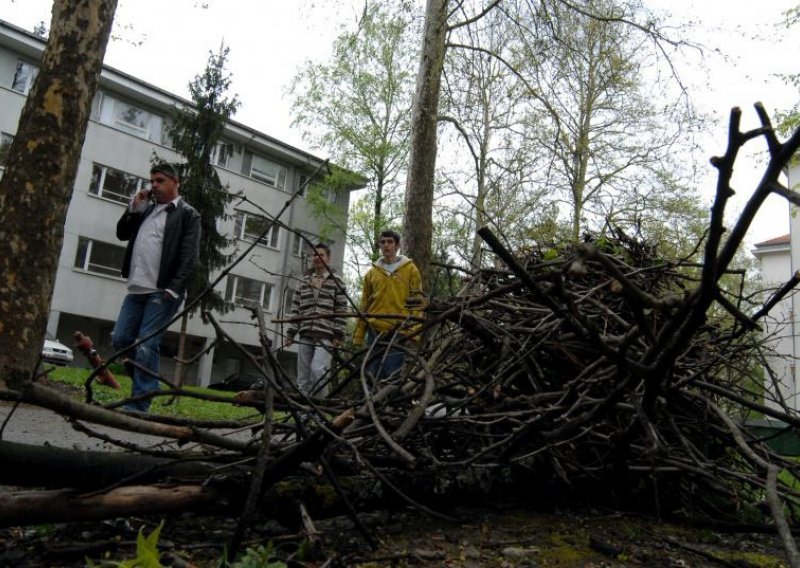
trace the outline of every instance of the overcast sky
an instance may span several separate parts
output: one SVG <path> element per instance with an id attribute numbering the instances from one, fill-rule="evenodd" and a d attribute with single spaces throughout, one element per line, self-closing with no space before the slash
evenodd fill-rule
<path id="1" fill-rule="evenodd" d="M 242 123 L 301 148 L 325 156 L 308 146 L 291 126 L 290 101 L 284 94 L 301 61 L 326 57 L 342 23 L 355 21 L 358 10 L 325 0 L 120 0 L 115 20 L 115 40 L 109 45 L 105 63 L 183 97 L 188 96 L 187 83 L 204 68 L 209 51 L 216 51 L 223 40 L 230 48 L 229 67 L 233 75 L 233 90 L 243 103 L 235 118 Z M 709 48 L 702 59 L 693 52 L 686 52 L 686 59 L 676 62 L 697 106 L 721 119 L 721 125 L 706 133 L 703 153 L 708 156 L 724 153 L 727 134 L 725 127 L 731 106 L 742 107 L 744 127 L 758 126 L 751 104 L 761 100 L 769 112 L 790 107 L 797 98 L 796 91 L 784 85 L 775 74 L 800 72 L 800 63 L 795 55 L 800 52 L 800 26 L 788 31 L 776 25 L 786 9 L 798 4 L 800 0 L 646 0 L 648 4 L 671 14 L 670 22 L 677 26 L 693 22 L 698 31 L 689 36 Z M 41 20 L 49 26 L 51 0 L 0 0 L 0 18 L 30 31 Z M 759 217 L 748 238 L 752 244 L 788 232 L 788 208 L 783 200 L 774 199 Z M 739 194 L 734 203 L 740 207 L 759 175 L 758 155 L 749 155 L 737 162 L 735 185 Z M 709 177 L 701 183 L 706 195 L 711 196 L 714 170 L 709 166 Z"/>
<path id="2" fill-rule="evenodd" d="M 800 51 L 800 25 L 787 29 L 782 24 L 784 11 L 800 4 L 800 0 L 767 0 L 760 2 L 740 0 L 647 0 L 648 4 L 659 7 L 672 14 L 672 22 L 693 22 L 699 30 L 689 36 L 708 47 L 702 60 L 688 52 L 686 60 L 675 59 L 688 84 L 692 98 L 698 107 L 718 119 L 718 124 L 707 132 L 704 148 L 705 158 L 724 153 L 727 139 L 727 124 L 731 108 L 738 105 L 742 110 L 742 129 L 761 126 L 753 109 L 754 102 L 761 101 L 771 117 L 778 110 L 789 110 L 800 97 L 800 93 L 783 82 L 778 75 L 800 73 L 800 63 L 795 55 Z M 733 210 L 742 207 L 763 172 L 766 145 L 759 140 L 748 145 L 737 160 L 732 185 L 737 193 L 732 203 Z M 761 210 L 748 236 L 749 243 L 754 244 L 789 232 L 789 206 L 783 198 L 770 197 Z M 716 182 L 716 170 L 708 166 L 709 177 L 702 187 L 710 199 Z"/>

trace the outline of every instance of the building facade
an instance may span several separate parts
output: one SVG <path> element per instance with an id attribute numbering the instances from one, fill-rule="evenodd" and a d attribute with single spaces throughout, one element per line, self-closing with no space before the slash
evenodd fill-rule
<path id="1" fill-rule="evenodd" d="M 769 382 L 774 381 L 782 397 L 790 407 L 796 409 L 800 408 L 798 397 L 798 379 L 796 365 L 796 354 L 800 348 L 800 343 L 797 333 L 795 318 L 798 300 L 795 293 L 783 298 L 760 323 L 774 355 L 768 358 L 768 368 L 765 368 L 764 380 Z M 792 241 L 791 235 L 783 235 L 756 244 L 752 252 L 759 262 L 763 276 L 765 289 L 777 290 L 790 280 L 794 272 L 793 266 L 798 266 L 793 258 Z"/>
<path id="2" fill-rule="evenodd" d="M 176 107 L 189 108 L 192 103 L 119 71 L 104 66 L 93 106 L 66 220 L 64 234 L 47 330 L 69 346 L 74 330 L 90 335 L 104 356 L 113 353 L 109 338 L 127 287 L 120 274 L 125 243 L 116 240 L 115 225 L 133 193 L 148 181 L 150 164 L 155 154 L 162 160 L 181 162 L 168 143 L 167 124 Z M 324 163 L 322 159 L 233 121 L 228 124 L 222 142 L 214 149 L 213 160 L 223 184 L 243 198 L 232 201 L 229 218 L 219 229 L 236 238 L 237 258 L 252 244 L 295 193 Z M 319 240 L 319 222 L 303 196 L 291 201 L 270 232 L 217 284 L 217 290 L 238 307 L 218 318 L 229 336 L 255 355 L 260 354 L 259 335 L 249 310 L 237 305 L 254 301 L 263 305 L 274 347 L 281 346 L 281 326 L 271 321 L 279 318 L 290 304 L 293 286 L 307 265 L 308 248 L 300 234 L 312 241 Z M 29 90 L 36 75 L 45 40 L 0 20 L 0 173 Z M 187 383 L 205 385 L 235 372 L 251 370 L 252 362 L 229 342 L 211 347 L 215 332 L 196 315 L 189 320 L 186 348 L 189 357 L 207 350 L 187 371 Z M 179 326 L 178 322 L 169 329 L 162 345 L 162 373 L 169 378 L 173 374 Z M 345 236 L 341 231 L 328 235 L 333 267 L 342 266 Z M 338 191 L 326 196 L 342 219 L 346 219 L 350 192 Z M 293 359 L 293 353 L 278 351 L 279 358 L 286 363 Z M 76 358 L 75 365 L 87 365 Z"/>

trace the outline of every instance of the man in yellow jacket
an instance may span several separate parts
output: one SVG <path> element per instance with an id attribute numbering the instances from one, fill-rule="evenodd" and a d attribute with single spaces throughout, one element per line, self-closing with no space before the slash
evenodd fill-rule
<path id="1" fill-rule="evenodd" d="M 353 338 L 353 345 L 358 346 L 363 345 L 365 337 L 374 348 L 367 368 L 377 379 L 387 378 L 401 367 L 405 358 L 405 351 L 401 349 L 393 349 L 390 345 L 403 345 L 402 336 L 411 334 L 419 329 L 418 319 L 409 319 L 409 316 L 420 318 L 423 299 L 420 273 L 412 260 L 398 253 L 400 246 L 400 236 L 396 231 L 386 230 L 379 235 L 379 245 L 382 257 L 374 262 L 364 279 L 360 310 L 366 316 L 358 321 Z"/>

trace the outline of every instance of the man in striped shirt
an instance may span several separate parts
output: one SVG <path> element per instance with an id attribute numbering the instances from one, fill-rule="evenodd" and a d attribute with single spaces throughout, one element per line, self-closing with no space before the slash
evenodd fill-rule
<path id="1" fill-rule="evenodd" d="M 329 392 L 325 375 L 331 363 L 331 350 L 339 346 L 345 339 L 346 321 L 344 317 L 324 317 L 336 313 L 347 312 L 347 296 L 343 282 L 329 265 L 330 259 L 330 249 L 325 243 L 317 243 L 314 248 L 313 271 L 302 280 L 293 297 L 291 312 L 291 318 L 313 316 L 309 318 L 291 322 L 287 330 L 286 348 L 297 340 L 298 346 L 297 371 L 298 388 L 306 395 L 324 397 Z"/>

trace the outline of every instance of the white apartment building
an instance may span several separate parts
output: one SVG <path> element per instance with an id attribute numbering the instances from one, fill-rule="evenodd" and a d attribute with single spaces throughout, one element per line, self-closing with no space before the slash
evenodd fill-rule
<path id="1" fill-rule="evenodd" d="M 796 287 L 781 302 L 772 309 L 770 314 L 763 323 L 765 334 L 770 340 L 776 356 L 770 360 L 769 364 L 781 383 L 783 396 L 791 408 L 800 411 L 800 370 L 798 366 L 800 354 L 800 331 L 796 314 L 800 313 L 800 288 Z M 800 218 L 795 207 L 790 205 L 791 210 L 788 235 L 781 235 L 755 245 L 753 253 L 759 261 L 764 278 L 765 287 L 777 289 L 792 279 L 800 270 Z M 796 189 L 800 186 L 800 164 L 795 160 L 786 170 L 788 187 Z M 769 376 L 765 374 L 767 381 Z"/>
<path id="2" fill-rule="evenodd" d="M 798 382 L 796 372 L 796 354 L 800 348 L 795 322 L 794 314 L 799 306 L 796 294 L 790 294 L 778 303 L 764 319 L 760 322 L 775 354 L 769 361 L 770 370 L 765 370 L 765 381 L 771 381 L 770 369 L 781 390 L 781 395 L 792 408 L 800 408 L 798 397 Z M 764 287 L 768 289 L 778 289 L 791 279 L 794 272 L 793 266 L 797 266 L 797 251 L 793 251 L 791 235 L 786 234 L 756 244 L 752 252 L 759 261 L 764 280 Z M 793 233 L 800 228 L 794 226 L 793 219 L 790 227 Z"/>
<path id="3" fill-rule="evenodd" d="M 119 71 L 104 66 L 94 102 L 67 217 L 47 331 L 69 346 L 74 332 L 78 330 L 91 336 L 102 355 L 113 353 L 109 337 L 126 291 L 125 281 L 119 276 L 125 244 L 115 238 L 116 223 L 133 193 L 149 179 L 149 169 L 154 151 L 163 160 L 180 161 L 167 142 L 165 123 L 176 106 L 190 107 L 192 103 Z M 231 205 L 232 219 L 220 229 L 235 237 L 239 253 L 248 247 L 267 225 L 263 211 L 275 216 L 303 182 L 317 170 L 323 160 L 232 120 L 213 158 L 221 179 L 233 192 L 241 192 L 251 203 L 235 200 Z M 218 291 L 232 302 L 257 301 L 264 307 L 275 347 L 281 346 L 280 328 L 270 320 L 280 317 L 290 302 L 293 287 L 306 262 L 307 250 L 302 239 L 286 228 L 301 232 L 314 241 L 320 226 L 304 198 L 295 199 L 280 219 L 285 227 L 275 226 L 265 239 L 218 284 Z M 18 121 L 46 41 L 0 19 L 0 176 L 5 153 L 16 131 Z M 189 384 L 205 385 L 251 365 L 229 342 L 210 349 L 186 373 Z M 259 353 L 257 330 L 249 311 L 239 307 L 219 318 L 228 334 L 255 354 Z M 189 322 L 187 348 L 190 356 L 206 349 L 214 337 L 213 328 L 195 316 Z M 162 373 L 169 378 L 173 372 L 179 324 L 174 324 L 166 334 L 162 346 Z M 344 252 L 344 233 L 329 235 L 333 267 L 341 268 Z M 327 196 L 344 216 L 350 203 L 347 191 Z M 279 359 L 290 364 L 295 355 L 279 351 Z M 76 353 L 75 366 L 88 366 Z"/>

